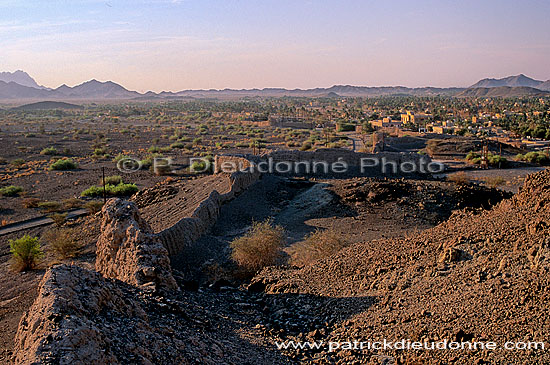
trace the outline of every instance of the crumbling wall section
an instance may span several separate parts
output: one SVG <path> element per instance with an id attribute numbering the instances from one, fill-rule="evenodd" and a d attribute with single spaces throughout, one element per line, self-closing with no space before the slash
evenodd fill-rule
<path id="1" fill-rule="evenodd" d="M 404 176 L 416 174 L 426 174 L 432 172 L 428 166 L 432 161 L 430 157 L 416 153 L 396 152 L 362 153 L 344 149 L 331 149 L 327 148 L 313 151 L 278 150 L 260 155 L 217 155 L 214 164 L 214 169 L 218 172 L 249 171 L 258 169 L 262 172 L 284 175 L 339 175 L 343 177 L 388 175 L 397 176 Z M 345 171 L 338 173 L 330 167 L 327 173 L 322 164 L 331 165 L 342 162 L 346 164 Z M 299 167 L 287 173 L 274 168 L 276 164 L 289 164 Z M 310 171 L 303 170 L 309 165 Z M 317 163 L 317 167 L 312 166 Z"/>
<path id="2" fill-rule="evenodd" d="M 104 206 L 102 210 L 103 219 L 101 227 L 101 234 L 97 243 L 95 269 L 107 278 L 114 278 L 135 286 L 148 287 L 155 291 L 168 291 L 178 289 L 177 285 L 172 275 L 168 253 L 148 224 L 140 217 L 138 209 L 134 203 L 115 198 L 109 200 Z"/>
<path id="3" fill-rule="evenodd" d="M 215 190 L 210 194 L 208 198 L 201 202 L 193 212 L 191 216 L 182 219 L 172 226 L 158 233 L 157 236 L 167 250 L 170 255 L 175 255 L 181 252 L 181 250 L 194 242 L 205 233 L 216 223 L 221 206 L 258 181 L 261 174 L 257 172 L 241 172 L 237 171 L 229 175 L 231 189 L 227 193 L 221 194 Z"/>
<path id="4" fill-rule="evenodd" d="M 147 328 L 147 316 L 141 305 L 135 300 L 131 288 L 113 280 L 106 279 L 96 272 L 79 267 L 61 264 L 47 270 L 39 286 L 39 293 L 33 304 L 21 318 L 15 338 L 14 364 L 115 364 L 120 362 L 112 351 L 114 341 L 137 332 L 137 328 L 145 332 Z M 128 357 L 144 360 L 135 345 L 128 341 L 129 346 L 124 349 Z M 112 322 L 108 328 L 104 323 L 108 321 Z"/>

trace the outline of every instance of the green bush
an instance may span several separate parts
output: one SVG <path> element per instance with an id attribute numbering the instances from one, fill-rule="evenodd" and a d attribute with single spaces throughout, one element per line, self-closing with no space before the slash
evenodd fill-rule
<path id="1" fill-rule="evenodd" d="M 470 151 L 466 156 L 465 160 L 470 161 L 474 159 L 482 157 L 477 153 L 473 151 Z"/>
<path id="2" fill-rule="evenodd" d="M 122 177 L 118 175 L 113 175 L 115 176 L 109 176 L 105 177 L 105 184 L 116 185 L 123 183 Z M 100 181 L 101 186 L 103 182 L 104 181 Z"/>
<path id="3" fill-rule="evenodd" d="M 171 150 L 172 149 L 181 149 L 185 148 L 185 144 L 182 142 L 175 142 L 170 145 Z"/>
<path id="4" fill-rule="evenodd" d="M 17 240 L 9 240 L 10 250 L 14 262 L 14 268 L 19 271 L 23 271 L 30 270 L 36 267 L 39 261 L 44 255 L 37 237 L 32 237 L 29 235 L 25 235 Z"/>
<path id="5" fill-rule="evenodd" d="M 142 170 L 146 170 L 151 168 L 153 164 L 153 158 L 149 157 L 148 157 L 144 159 L 139 161 L 139 163 L 141 167 Z"/>
<path id="6" fill-rule="evenodd" d="M 11 185 L 6 187 L 0 188 L 0 195 L 8 197 L 14 197 L 19 195 L 24 190 L 22 187 L 18 186 Z"/>
<path id="7" fill-rule="evenodd" d="M 499 166 L 499 165 L 503 166 L 506 165 L 507 161 L 507 159 L 499 155 L 495 155 L 489 154 L 488 159 L 488 160 L 489 165 L 495 166 Z"/>
<path id="8" fill-rule="evenodd" d="M 134 184 L 130 184 L 120 183 L 122 184 L 114 185 L 109 191 L 108 189 L 108 193 L 114 196 L 128 196 L 132 195 L 138 191 L 138 187 Z"/>
<path id="9" fill-rule="evenodd" d="M 102 186 L 97 186 L 95 185 L 88 188 L 81 193 L 81 196 L 86 197 L 99 197 L 103 196 L 103 194 L 104 190 Z"/>
<path id="10" fill-rule="evenodd" d="M 210 165 L 209 167 L 209 162 L 205 160 L 200 160 L 202 161 L 194 161 L 190 167 L 190 171 L 192 172 L 199 173 L 204 173 L 209 171 Z"/>
<path id="11" fill-rule="evenodd" d="M 164 158 L 164 156 L 162 154 L 155 153 L 148 155 L 148 156 L 139 162 L 142 170 L 152 169 L 154 160 L 156 158 Z"/>
<path id="12" fill-rule="evenodd" d="M 489 165 L 494 166 L 504 165 L 507 163 L 507 159 L 504 157 L 500 155 L 496 155 L 489 152 L 487 157 L 487 161 Z M 482 159 L 481 155 L 475 152 L 471 151 L 466 155 L 466 160 L 473 164 L 480 164 L 482 160 Z"/>
<path id="13" fill-rule="evenodd" d="M 544 152 L 540 152 L 532 151 L 533 152 L 529 152 L 524 155 L 519 154 L 516 157 L 517 160 L 524 161 L 531 163 L 537 163 L 535 164 L 545 165 L 549 163 L 550 161 L 549 157 Z"/>
<path id="14" fill-rule="evenodd" d="M 98 147 L 100 148 L 95 148 L 93 154 L 94 157 L 102 158 L 106 158 L 109 156 L 109 152 L 107 148 L 105 147 Z"/>
<path id="15" fill-rule="evenodd" d="M 191 164 L 190 169 L 191 172 L 200 173 L 209 173 L 213 172 L 213 156 L 208 153 L 204 152 L 199 155 L 203 157 L 200 161 L 195 161 Z"/>
<path id="16" fill-rule="evenodd" d="M 472 162 L 474 164 L 480 164 L 482 159 L 480 158 L 482 157 L 475 157 L 477 158 L 473 158 L 473 159 L 469 161 Z"/>
<path id="17" fill-rule="evenodd" d="M 355 126 L 354 124 L 346 123 L 340 123 L 339 122 L 337 131 L 340 132 L 351 131 L 355 131 Z"/>
<path id="18" fill-rule="evenodd" d="M 48 148 L 44 148 L 40 153 L 42 155 L 54 155 L 58 154 L 58 152 L 56 148 L 52 147 L 46 147 Z"/>
<path id="19" fill-rule="evenodd" d="M 18 158 L 11 161 L 11 164 L 16 167 L 20 167 L 24 165 L 26 162 L 25 160 L 21 158 Z"/>
<path id="20" fill-rule="evenodd" d="M 148 152 L 153 153 L 159 153 L 161 150 L 161 148 L 157 146 L 151 146 L 150 148 L 149 146 Z"/>
<path id="21" fill-rule="evenodd" d="M 121 153 L 118 154 L 118 155 L 114 157 L 112 161 L 116 163 L 117 163 L 122 160 L 126 159 L 130 158 L 129 157 Z"/>
<path id="22" fill-rule="evenodd" d="M 107 196 L 129 196 L 135 193 L 139 190 L 135 184 L 129 184 L 121 183 L 116 185 L 108 184 L 105 185 L 105 191 Z M 104 191 L 102 186 L 92 186 L 87 189 L 81 193 L 81 196 L 88 197 L 102 197 Z"/>
<path id="23" fill-rule="evenodd" d="M 61 159 L 56 161 L 50 165 L 49 170 L 53 171 L 54 170 L 70 170 L 75 169 L 77 168 L 77 164 L 71 159 Z"/>

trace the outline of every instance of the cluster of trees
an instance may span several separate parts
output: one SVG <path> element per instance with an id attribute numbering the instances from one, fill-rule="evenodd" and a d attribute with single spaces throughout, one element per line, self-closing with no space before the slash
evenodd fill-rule
<path id="1" fill-rule="evenodd" d="M 523 137 L 530 137 L 550 140 L 550 112 L 540 112 L 536 114 L 529 114 L 525 113 L 517 114 L 513 114 L 505 117 L 495 123 L 496 124 L 504 129 L 512 131 Z"/>

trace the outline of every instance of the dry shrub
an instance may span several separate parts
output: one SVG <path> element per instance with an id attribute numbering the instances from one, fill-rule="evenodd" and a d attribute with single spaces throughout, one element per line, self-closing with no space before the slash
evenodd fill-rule
<path id="1" fill-rule="evenodd" d="M 49 244 L 49 250 L 54 254 L 56 258 L 61 259 L 65 259 L 70 258 L 76 256 L 78 252 L 82 247 L 81 243 L 77 240 L 76 235 L 74 229 L 70 228 L 63 228 L 59 229 L 53 229 L 46 232 L 44 234 L 41 238 Z"/>
<path id="2" fill-rule="evenodd" d="M 65 199 L 62 203 L 63 209 L 68 210 L 72 209 L 81 208 L 83 204 L 82 200 L 81 200 L 77 198 L 70 198 L 69 199 Z"/>
<path id="3" fill-rule="evenodd" d="M 244 235 L 234 240 L 230 246 L 232 250 L 231 257 L 238 265 L 242 270 L 249 274 L 253 274 L 265 267 L 270 266 L 275 264 L 285 242 L 285 236 L 284 229 L 280 226 L 275 226 L 271 220 L 267 220 L 263 222 L 255 222 L 249 231 Z"/>
<path id="4" fill-rule="evenodd" d="M 66 221 L 67 215 L 67 213 L 52 213 L 54 214 L 50 214 L 48 217 L 52 219 L 55 225 L 58 227 L 62 226 Z"/>
<path id="5" fill-rule="evenodd" d="M 493 188 L 498 188 L 496 187 L 504 185 L 506 184 L 506 180 L 501 176 L 494 176 L 492 177 L 486 177 L 485 180 L 486 184 Z"/>
<path id="6" fill-rule="evenodd" d="M 307 265 L 323 258 L 328 257 L 336 253 L 350 244 L 340 233 L 330 229 L 325 230 L 317 229 L 316 231 L 306 236 L 304 240 L 294 245 L 288 250 L 291 257 L 290 262 L 292 265 L 299 266 Z"/>
<path id="7" fill-rule="evenodd" d="M 457 184 L 464 185 L 469 183 L 470 182 L 470 178 L 465 172 L 461 171 L 447 176 L 447 180 L 453 182 Z"/>
<path id="8" fill-rule="evenodd" d="M 38 208 L 39 208 L 49 213 L 56 212 L 62 209 L 62 204 L 56 201 L 44 201 L 46 202 L 42 202 L 38 203 Z"/>
<path id="9" fill-rule="evenodd" d="M 216 281 L 226 279 L 229 277 L 228 272 L 227 270 L 218 263 L 216 262 L 212 262 L 203 266 L 203 271 L 205 274 L 208 280 L 208 282 L 213 283 L 218 282 Z"/>
<path id="10" fill-rule="evenodd" d="M 41 203 L 43 201 L 37 198 L 27 198 L 22 200 L 22 206 L 25 208 L 37 208 L 40 202 Z"/>
<path id="11" fill-rule="evenodd" d="M 84 204 L 84 208 L 87 209 L 90 214 L 94 214 L 98 212 L 102 209 L 103 205 L 103 202 L 101 201 L 90 201 Z"/>

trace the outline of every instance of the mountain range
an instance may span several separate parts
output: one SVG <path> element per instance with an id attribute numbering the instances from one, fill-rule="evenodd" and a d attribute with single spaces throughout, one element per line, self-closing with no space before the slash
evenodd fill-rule
<path id="1" fill-rule="evenodd" d="M 364 96 L 405 95 L 424 96 L 439 95 L 463 97 L 506 97 L 550 95 L 550 79 L 546 82 L 530 78 L 522 74 L 499 79 L 483 79 L 468 88 L 438 88 L 432 87 L 412 88 L 401 86 L 367 87 L 363 86 L 337 85 L 327 88 L 301 89 L 267 88 L 261 89 L 185 90 L 177 92 L 165 92 L 155 93 L 150 91 L 143 94 L 129 90 L 111 81 L 101 82 L 94 79 L 73 87 L 63 85 L 55 89 L 50 89 L 39 85 L 33 78 L 23 71 L 0 72 L 0 100 L 19 100 L 23 99 L 44 100 L 144 100 L 195 98 L 229 98 L 252 97 L 274 97 L 293 96 L 316 97 Z"/>
<path id="2" fill-rule="evenodd" d="M 506 77 L 507 78 L 497 79 L 488 78 L 479 81 L 475 84 L 469 87 L 472 88 L 484 88 L 507 87 L 527 87 L 534 88 L 545 91 L 550 91 L 550 80 L 546 81 L 546 82 L 530 78 L 522 74 L 519 75 Z"/>

